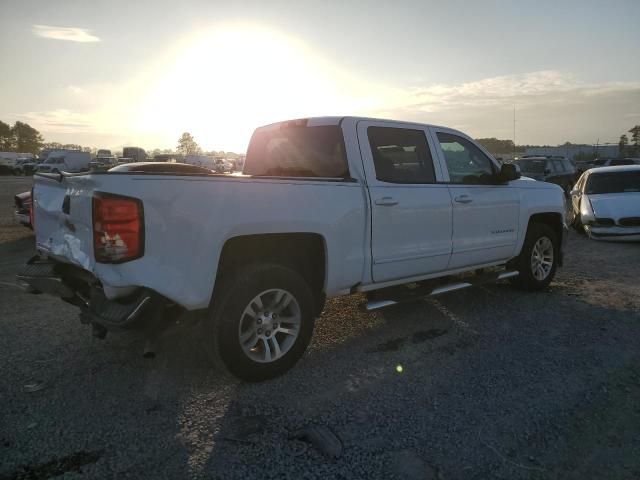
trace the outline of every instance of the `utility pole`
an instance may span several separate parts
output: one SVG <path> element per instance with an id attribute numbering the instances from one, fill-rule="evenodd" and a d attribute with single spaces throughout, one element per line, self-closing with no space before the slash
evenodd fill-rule
<path id="1" fill-rule="evenodd" d="M 516 153 L 516 108 L 514 103 L 513 110 L 513 142 L 514 146 L 513 155 L 515 159 Z"/>

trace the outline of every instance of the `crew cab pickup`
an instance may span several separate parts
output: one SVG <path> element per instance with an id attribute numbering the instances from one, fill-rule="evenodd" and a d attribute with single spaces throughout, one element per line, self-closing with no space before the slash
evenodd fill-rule
<path id="1" fill-rule="evenodd" d="M 327 297 L 365 292 L 368 310 L 384 307 L 401 301 L 506 278 L 522 289 L 539 290 L 549 285 L 561 260 L 565 225 L 565 200 L 559 186 L 521 178 L 516 165 L 499 165 L 483 147 L 459 131 L 439 126 L 355 117 L 323 117 L 282 122 L 258 128 L 251 138 L 242 174 L 222 174 L 194 171 L 176 164 L 77 174 L 37 174 L 32 195 L 37 252 L 18 277 L 33 290 L 54 294 L 79 307 L 82 321 L 93 325 L 95 334 L 103 336 L 107 329 L 160 329 L 167 310 L 201 318 L 202 338 L 216 363 L 244 380 L 257 381 L 273 377 L 291 368 L 304 352 Z"/>

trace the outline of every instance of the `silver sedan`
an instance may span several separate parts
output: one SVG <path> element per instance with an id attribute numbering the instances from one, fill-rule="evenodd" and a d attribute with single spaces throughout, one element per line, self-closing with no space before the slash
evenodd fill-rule
<path id="1" fill-rule="evenodd" d="M 590 238 L 602 240 L 617 241 L 640 241 L 640 165 L 628 165 L 624 166 L 605 167 L 591 169 L 583 173 L 571 192 L 572 224 L 579 231 L 584 231 Z"/>

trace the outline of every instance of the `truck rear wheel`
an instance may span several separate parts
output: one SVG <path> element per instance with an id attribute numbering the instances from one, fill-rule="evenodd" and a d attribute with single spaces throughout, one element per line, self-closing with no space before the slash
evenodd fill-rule
<path id="1" fill-rule="evenodd" d="M 290 268 L 273 264 L 254 264 L 242 268 L 231 274 L 222 277 L 212 300 L 204 340 L 215 362 L 226 371 L 243 380 L 254 382 L 272 378 L 284 373 L 294 366 L 304 352 L 311 338 L 315 317 L 312 291 L 302 276 Z"/>
<path id="2" fill-rule="evenodd" d="M 520 255 L 515 261 L 515 267 L 520 274 L 512 279 L 512 283 L 520 289 L 532 291 L 540 290 L 547 287 L 555 276 L 559 258 L 559 242 L 553 228 L 543 223 L 531 223 L 528 229 Z"/>

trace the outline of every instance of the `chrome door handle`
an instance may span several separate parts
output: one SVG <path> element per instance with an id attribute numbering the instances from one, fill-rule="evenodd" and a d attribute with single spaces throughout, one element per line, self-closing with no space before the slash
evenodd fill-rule
<path id="1" fill-rule="evenodd" d="M 383 198 L 376 199 L 375 202 L 376 205 L 385 206 L 393 206 L 398 204 L 399 202 L 395 199 L 392 197 L 381 197 Z"/>
<path id="2" fill-rule="evenodd" d="M 463 204 L 470 203 L 473 201 L 471 197 L 469 195 L 463 194 L 465 195 L 460 195 L 455 197 L 454 200 L 459 203 L 465 203 Z"/>

